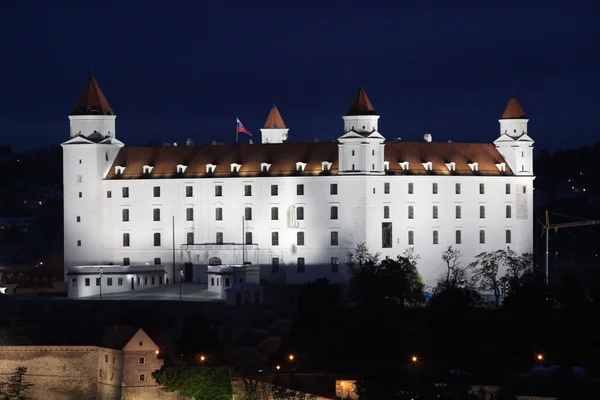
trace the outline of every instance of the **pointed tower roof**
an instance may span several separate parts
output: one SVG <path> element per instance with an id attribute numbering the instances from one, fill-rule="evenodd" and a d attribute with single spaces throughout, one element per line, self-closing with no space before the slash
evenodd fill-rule
<path id="1" fill-rule="evenodd" d="M 507 105 L 502 115 L 501 119 L 525 119 L 526 116 L 517 98 L 514 96 L 509 99 L 509 100 Z"/>
<path id="2" fill-rule="evenodd" d="M 280 113 L 275 105 L 274 104 L 269 114 L 264 126 L 264 129 L 287 129 L 287 128 L 282 118 Z"/>
<path id="3" fill-rule="evenodd" d="M 348 116 L 357 115 L 377 115 L 365 91 L 361 86 L 358 91 L 357 95 L 356 95 L 352 104 L 347 114 Z"/>
<path id="4" fill-rule="evenodd" d="M 89 78 L 87 83 L 80 97 L 71 114 L 72 115 L 114 115 L 114 113 L 102 91 L 93 73 Z"/>

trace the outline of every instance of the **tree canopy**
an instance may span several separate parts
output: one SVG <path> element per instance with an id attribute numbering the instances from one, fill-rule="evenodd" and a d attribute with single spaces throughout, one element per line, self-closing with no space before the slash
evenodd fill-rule
<path id="1" fill-rule="evenodd" d="M 184 396 L 192 397 L 196 400 L 230 400 L 232 396 L 232 388 L 230 370 L 226 367 L 213 367 L 201 365 L 193 365 L 189 366 L 172 366 L 164 367 L 159 370 L 151 374 L 166 392 L 177 392 Z"/>

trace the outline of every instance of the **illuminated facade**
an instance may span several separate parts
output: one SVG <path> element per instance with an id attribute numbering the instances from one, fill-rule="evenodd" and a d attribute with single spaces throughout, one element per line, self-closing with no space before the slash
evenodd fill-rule
<path id="1" fill-rule="evenodd" d="M 178 280 L 182 270 L 186 281 L 207 282 L 207 265 L 252 263 L 260 266 L 260 279 L 285 284 L 305 282 L 325 277 L 334 282 L 346 282 L 346 252 L 362 241 L 383 257 L 395 257 L 411 247 L 420 256 L 418 269 L 429 287 L 446 271 L 440 255 L 450 244 L 462 251 L 465 266 L 478 252 L 509 248 L 519 253 L 532 251 L 533 226 L 533 142 L 527 133 L 527 120 L 516 98 L 511 98 L 500 121 L 500 134 L 493 144 L 439 143 L 426 134 L 423 142 L 387 142 L 378 129 L 378 115 L 361 87 L 343 122 L 343 133 L 336 142 L 288 143 L 288 129 L 274 106 L 262 131 L 262 144 L 242 144 L 127 147 L 115 137 L 115 115 L 92 76 L 71 118 L 71 138 L 64 143 L 65 271 L 81 265 L 156 266 L 165 270 L 165 278 Z"/>

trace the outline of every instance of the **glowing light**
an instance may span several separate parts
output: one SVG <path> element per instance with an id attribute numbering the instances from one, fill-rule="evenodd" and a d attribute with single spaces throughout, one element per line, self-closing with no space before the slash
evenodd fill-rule
<path id="1" fill-rule="evenodd" d="M 289 358 L 290 361 L 293 361 L 294 359 L 294 355 L 292 354 L 290 354 L 288 358 Z"/>
<path id="2" fill-rule="evenodd" d="M 203 355 L 200 356 L 200 361 L 203 362 L 206 360 L 206 357 Z"/>
<path id="3" fill-rule="evenodd" d="M 342 381 L 341 384 L 341 386 L 345 386 L 345 382 Z"/>
<path id="4" fill-rule="evenodd" d="M 537 357 L 536 357 L 538 361 L 542 361 L 544 358 L 542 354 L 538 354 Z"/>
<path id="5" fill-rule="evenodd" d="M 159 350 L 155 350 L 155 354 L 158 355 L 159 354 Z"/>
<path id="6" fill-rule="evenodd" d="M 418 360 L 417 356 L 412 356 L 411 359 L 411 361 L 416 363 Z"/>
<path id="7" fill-rule="evenodd" d="M 277 365 L 276 368 L 278 370 L 280 370 L 281 367 L 279 366 L 281 365 Z"/>

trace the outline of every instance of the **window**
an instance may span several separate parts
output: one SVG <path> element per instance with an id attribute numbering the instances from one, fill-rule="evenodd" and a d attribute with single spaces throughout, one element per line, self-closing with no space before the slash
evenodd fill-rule
<path id="1" fill-rule="evenodd" d="M 130 259 L 129 257 L 125 257 L 124 259 L 123 257 L 123 266 L 127 266 L 130 265 Z"/>
<path id="2" fill-rule="evenodd" d="M 99 277 L 97 278 L 96 279 L 96 286 L 101 286 L 101 278 Z"/>
<path id="3" fill-rule="evenodd" d="M 382 247 L 385 248 L 392 248 L 392 223 L 390 222 L 383 222 L 382 225 Z"/>
<path id="4" fill-rule="evenodd" d="M 330 219 L 333 220 L 337 220 L 338 218 L 338 207 L 336 206 L 332 206 L 330 209 Z"/>
<path id="5" fill-rule="evenodd" d="M 252 208 L 250 207 L 245 207 L 244 216 L 245 216 L 245 220 L 250 221 L 248 220 L 252 220 Z"/>
<path id="6" fill-rule="evenodd" d="M 438 230 L 434 230 L 433 233 L 433 244 L 440 244 L 438 243 L 439 239 L 439 235 Z"/>
<path id="7" fill-rule="evenodd" d="M 216 235 L 216 244 L 223 244 L 223 232 L 217 232 Z"/>
<path id="8" fill-rule="evenodd" d="M 194 210 L 192 207 L 188 207 L 187 209 L 186 207 L 186 221 L 193 221 L 194 219 Z"/>
<path id="9" fill-rule="evenodd" d="M 193 197 L 193 186 L 186 186 L 186 197 Z"/>
<path id="10" fill-rule="evenodd" d="M 352 170 L 355 170 L 355 164 L 352 164 Z M 354 152 L 354 151 L 353 150 L 353 152 Z"/>
<path id="11" fill-rule="evenodd" d="M 79 216 L 77 216 L 76 219 L 77 222 L 80 222 L 81 221 L 81 217 Z"/>
<path id="12" fill-rule="evenodd" d="M 247 196 L 252 196 L 252 186 L 250 185 L 244 185 L 244 195 Z"/>
<path id="13" fill-rule="evenodd" d="M 217 221 L 221 221 L 223 218 L 223 212 L 222 208 L 219 207 L 215 209 L 215 218 Z"/>
<path id="14" fill-rule="evenodd" d="M 127 187 L 123 187 L 122 190 L 122 197 L 125 198 L 129 198 L 129 188 Z"/>
<path id="15" fill-rule="evenodd" d="M 108 363 L 108 355 L 105 355 L 105 363 Z"/>
<path id="16" fill-rule="evenodd" d="M 79 192 L 78 194 L 79 198 L 82 198 L 82 192 Z"/>
<path id="17" fill-rule="evenodd" d="M 245 232 L 245 244 L 247 245 L 251 245 L 253 243 L 253 239 L 252 232 Z"/>
<path id="18" fill-rule="evenodd" d="M 352 156 L 356 155 L 355 154 L 355 150 L 352 150 Z M 352 129 L 354 128 L 353 126 Z"/>
<path id="19" fill-rule="evenodd" d="M 522 189 L 522 193 L 526 193 L 526 186 L 523 186 Z"/>
<path id="20" fill-rule="evenodd" d="M 296 219 L 299 220 L 304 220 L 304 207 L 298 207 L 296 210 Z"/>
<path id="21" fill-rule="evenodd" d="M 414 231 L 410 230 L 408 232 L 408 245 L 414 245 Z"/>
<path id="22" fill-rule="evenodd" d="M 485 244 L 485 230 L 480 230 L 479 233 L 479 240 L 480 244 Z"/>
<path id="23" fill-rule="evenodd" d="M 414 206 L 410 205 L 408 207 L 408 219 L 414 219 Z"/>
<path id="24" fill-rule="evenodd" d="M 163 283 L 163 276 L 159 276 L 159 285 L 162 285 Z"/>
<path id="25" fill-rule="evenodd" d="M 279 236 L 278 232 L 272 232 L 272 239 L 271 237 L 272 246 L 278 246 L 279 244 Z"/>
<path id="26" fill-rule="evenodd" d="M 151 278 L 151 285 L 155 285 L 155 278 L 153 275 Z"/>
<path id="27" fill-rule="evenodd" d="M 271 185 L 271 196 L 278 196 L 278 185 Z"/>
<path id="28" fill-rule="evenodd" d="M 215 286 L 215 282 L 214 278 L 211 278 L 211 286 Z"/>
<path id="29" fill-rule="evenodd" d="M 278 273 L 279 271 L 279 258 L 272 258 L 272 273 Z"/>
<path id="30" fill-rule="evenodd" d="M 278 208 L 276 207 L 271 207 L 271 220 L 278 220 Z"/>
<path id="31" fill-rule="evenodd" d="M 145 374 L 140 374 L 139 376 L 139 380 L 143 382 L 144 380 L 145 382 Z"/>
<path id="32" fill-rule="evenodd" d="M 338 273 L 339 271 L 339 265 L 338 258 L 336 257 L 332 257 L 331 260 L 331 272 L 334 273 Z"/>
<path id="33" fill-rule="evenodd" d="M 216 185 L 215 188 L 215 197 L 221 197 L 222 195 L 222 186 L 220 185 Z"/>
<path id="34" fill-rule="evenodd" d="M 160 210 L 159 208 L 155 208 L 154 210 L 153 208 L 153 221 L 160 221 Z"/>
<path id="35" fill-rule="evenodd" d="M 108 277 L 110 278 L 107 278 L 107 286 L 112 286 L 112 278 Z"/>
<path id="36" fill-rule="evenodd" d="M 112 192 L 111 191 L 107 191 L 107 198 L 112 198 Z"/>
<path id="37" fill-rule="evenodd" d="M 123 286 L 124 279 L 122 278 L 118 278 L 118 286 Z"/>
<path id="38" fill-rule="evenodd" d="M 80 247 L 81 247 L 82 243 L 82 241 L 81 240 L 77 240 L 77 246 Z"/>
<path id="39" fill-rule="evenodd" d="M 507 194 L 511 194 L 511 185 L 512 184 L 508 183 L 506 184 L 505 185 L 505 193 Z"/>
<path id="40" fill-rule="evenodd" d="M 90 278 L 85 278 L 85 286 L 88 286 L 89 288 L 90 284 Z"/>
<path id="41" fill-rule="evenodd" d="M 304 246 L 305 242 L 304 243 L 305 237 L 304 233 L 303 231 L 299 231 L 298 233 L 297 231 L 297 245 L 300 246 Z"/>
<path id="42" fill-rule="evenodd" d="M 332 231 L 330 235 L 330 244 L 333 246 L 337 246 L 338 244 L 338 232 L 336 231 Z"/>
<path id="43" fill-rule="evenodd" d="M 154 187 L 153 188 L 153 196 L 156 197 L 160 197 L 161 190 L 160 186 L 156 186 Z"/>
<path id="44" fill-rule="evenodd" d="M 505 232 L 505 240 L 507 244 L 510 244 L 511 242 L 511 230 L 509 229 L 508 228 Z"/>
<path id="45" fill-rule="evenodd" d="M 456 183 L 455 186 L 455 194 L 461 194 L 461 185 L 460 183 Z"/>
<path id="46" fill-rule="evenodd" d="M 413 183 L 408 183 L 408 194 L 414 194 L 414 187 Z"/>
<path id="47" fill-rule="evenodd" d="M 390 218 L 390 210 L 389 206 L 384 206 L 383 211 L 383 218 L 386 219 Z"/>
<path id="48" fill-rule="evenodd" d="M 434 219 L 438 219 L 438 206 L 436 205 L 434 205 L 432 209 L 432 218 Z"/>
<path id="49" fill-rule="evenodd" d="M 455 243 L 457 244 L 461 244 L 462 240 L 461 234 L 461 230 L 456 230 L 455 233 Z"/>
<path id="50" fill-rule="evenodd" d="M 305 260 L 303 257 L 299 257 L 297 260 L 297 272 L 300 273 L 304 273 L 305 271 Z"/>
<path id="51" fill-rule="evenodd" d="M 72 278 L 72 287 L 75 288 L 77 287 L 77 280 L 76 278 Z"/>
<path id="52" fill-rule="evenodd" d="M 390 186 L 389 182 L 385 182 L 384 185 L 384 194 L 390 194 Z"/>
<path id="53" fill-rule="evenodd" d="M 230 287 L 230 280 L 229 278 L 225 278 L 225 287 Z"/>
<path id="54" fill-rule="evenodd" d="M 485 217 L 485 206 L 481 205 L 479 208 L 479 215 L 480 219 L 484 219 Z"/>
<path id="55" fill-rule="evenodd" d="M 479 193 L 481 194 L 485 194 L 485 187 L 483 183 L 480 183 L 479 186 Z"/>
<path id="56" fill-rule="evenodd" d="M 338 193 L 338 189 L 337 184 L 332 184 L 334 183 L 330 184 L 330 195 L 337 195 Z"/>
<path id="57" fill-rule="evenodd" d="M 506 205 L 506 218 L 510 218 L 512 217 L 511 213 L 512 215 L 512 210 L 510 205 Z"/>
<path id="58" fill-rule="evenodd" d="M 432 194 L 438 194 L 438 185 L 437 183 L 433 183 L 432 186 Z"/>
<path id="59" fill-rule="evenodd" d="M 128 222 L 129 220 L 129 209 L 123 209 L 122 212 L 122 221 L 124 222 Z"/>
<path id="60" fill-rule="evenodd" d="M 123 247 L 129 247 L 130 245 L 130 234 L 128 233 L 123 233 L 122 238 L 123 243 Z"/>
<path id="61" fill-rule="evenodd" d="M 153 236 L 154 236 L 154 246 L 161 246 L 161 234 L 157 232 L 155 232 Z"/>
<path id="62" fill-rule="evenodd" d="M 189 245 L 193 245 L 194 243 L 194 232 L 187 232 L 186 235 L 186 244 Z"/>
<path id="63" fill-rule="evenodd" d="M 298 184 L 297 187 L 297 195 L 304 195 L 304 185 L 302 184 Z"/>
<path id="64" fill-rule="evenodd" d="M 144 365 L 145 363 L 145 358 L 143 357 L 139 357 L 138 360 L 138 364 L 140 365 Z"/>

